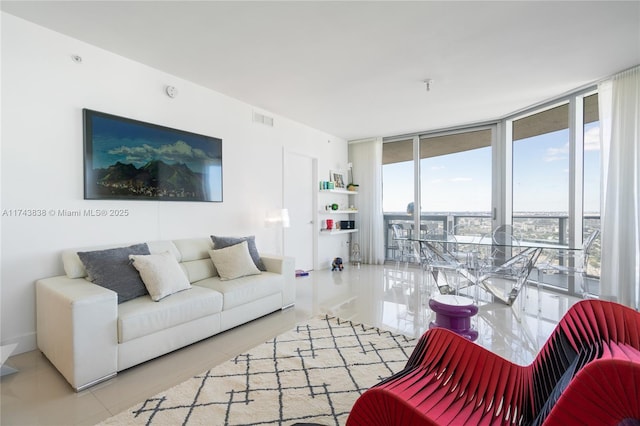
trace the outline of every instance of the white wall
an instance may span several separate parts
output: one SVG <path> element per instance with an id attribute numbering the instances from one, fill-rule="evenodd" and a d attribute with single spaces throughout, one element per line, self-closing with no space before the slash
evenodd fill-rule
<path id="1" fill-rule="evenodd" d="M 282 206 L 282 150 L 301 153 L 318 159 L 318 172 L 324 180 L 327 170 L 346 163 L 347 151 L 346 141 L 259 109 L 176 77 L 2 13 L 2 64 L 1 197 L 1 344 L 19 343 L 18 353 L 35 349 L 35 281 L 39 278 L 63 274 L 60 253 L 64 248 L 212 235 L 256 235 L 258 249 L 264 253 L 276 250 L 277 244 L 273 233 L 263 225 L 266 212 Z M 81 110 L 87 108 L 221 138 L 223 142 L 224 203 L 83 200 L 83 151 Z M 129 217 L 60 217 L 57 210 L 95 209 L 128 209 Z M 318 257 L 322 263 L 342 248 L 342 240 L 320 242 Z M 274 128 L 251 122 L 254 110 L 275 117 Z M 45 209 L 46 217 L 15 216 L 17 209 Z M 174 100 L 163 92 L 166 85 L 176 86 L 180 93 Z M 83 57 L 81 65 L 71 61 L 72 53 Z"/>

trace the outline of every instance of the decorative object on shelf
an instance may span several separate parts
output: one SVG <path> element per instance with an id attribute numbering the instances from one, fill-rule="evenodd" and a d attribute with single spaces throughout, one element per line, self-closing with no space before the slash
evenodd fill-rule
<path id="1" fill-rule="evenodd" d="M 331 206 L 331 208 L 333 211 L 337 211 L 339 209 L 339 205 L 337 203 L 333 203 Z"/>
<path id="2" fill-rule="evenodd" d="M 333 229 L 333 219 L 327 219 L 326 222 L 326 229 L 329 230 Z"/>
<path id="3" fill-rule="evenodd" d="M 334 182 L 328 181 L 321 181 L 320 184 L 320 190 L 333 190 L 334 188 Z"/>
<path id="4" fill-rule="evenodd" d="M 355 229 L 355 221 L 353 220 L 340 220 L 339 223 L 340 229 Z"/>
<path id="5" fill-rule="evenodd" d="M 338 257 L 337 257 L 333 260 L 332 265 L 332 271 L 342 271 L 343 269 L 343 262 L 342 258 Z"/>
<path id="6" fill-rule="evenodd" d="M 338 189 L 345 189 L 346 187 L 344 174 L 340 171 L 330 171 L 330 181 L 333 182 L 335 188 Z M 333 188 L 328 188 L 331 189 Z"/>
<path id="7" fill-rule="evenodd" d="M 359 184 L 357 184 L 353 183 L 353 165 L 352 163 L 348 163 L 349 180 L 349 184 L 347 186 L 347 190 L 350 191 L 357 191 L 359 187 Z"/>

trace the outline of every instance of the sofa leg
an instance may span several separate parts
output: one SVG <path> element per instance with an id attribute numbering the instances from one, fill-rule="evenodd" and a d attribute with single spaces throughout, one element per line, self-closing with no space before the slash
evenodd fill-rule
<path id="1" fill-rule="evenodd" d="M 73 389 L 77 392 L 80 392 L 99 383 L 106 381 L 116 376 L 118 372 L 114 372 L 114 373 L 108 375 L 81 386 Z"/>

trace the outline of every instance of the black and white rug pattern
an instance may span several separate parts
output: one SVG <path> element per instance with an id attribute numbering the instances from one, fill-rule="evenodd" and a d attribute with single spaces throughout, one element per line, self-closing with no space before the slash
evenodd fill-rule
<path id="1" fill-rule="evenodd" d="M 333 317 L 313 318 L 306 323 L 172 388 L 158 394 L 102 423 L 108 425 L 287 425 L 298 423 L 319 423 L 325 425 L 344 425 L 356 398 L 368 388 L 403 368 L 416 343 L 415 339 Z"/>

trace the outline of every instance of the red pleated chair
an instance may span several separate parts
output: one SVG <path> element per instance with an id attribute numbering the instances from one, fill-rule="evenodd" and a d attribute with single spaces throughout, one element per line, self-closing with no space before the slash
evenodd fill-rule
<path id="1" fill-rule="evenodd" d="M 573 305 L 560 321 L 532 363 L 526 366 L 517 365 L 446 329 L 434 328 L 424 333 L 403 370 L 363 393 L 353 406 L 346 426 L 405 425 L 597 425 L 640 426 L 640 313 L 617 303 L 594 300 L 583 300 Z"/>

